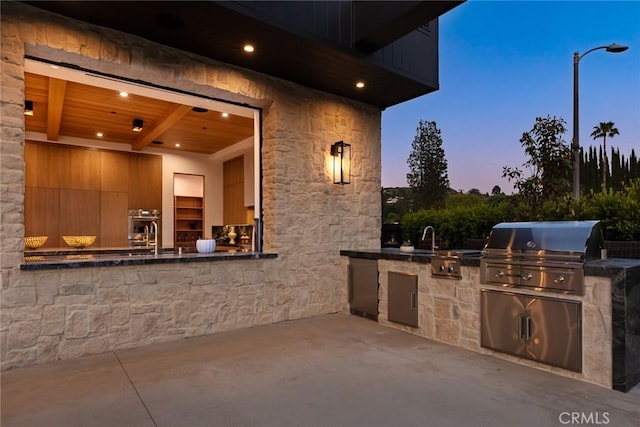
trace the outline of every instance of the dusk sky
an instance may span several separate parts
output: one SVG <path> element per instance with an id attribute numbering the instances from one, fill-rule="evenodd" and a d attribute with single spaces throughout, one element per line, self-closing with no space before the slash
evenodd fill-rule
<path id="1" fill-rule="evenodd" d="M 441 17 L 439 23 L 440 90 L 387 109 L 382 114 L 382 186 L 387 187 L 406 186 L 407 162 L 419 120 L 435 121 L 442 134 L 451 188 L 466 192 L 473 188 L 489 193 L 496 184 L 508 195 L 514 190 L 512 184 L 501 178 L 503 166 L 521 166 L 527 159 L 519 141 L 522 133 L 531 129 L 537 116 L 556 116 L 566 120 L 565 142 L 571 143 L 573 120 L 573 52 L 582 54 L 592 48 L 613 43 L 629 46 L 627 52 L 609 53 L 602 49 L 587 54 L 579 62 L 580 90 L 580 146 L 601 146 L 603 139 L 593 140 L 589 135 L 600 122 L 613 121 L 621 134 L 607 141 L 607 147 L 617 147 L 627 158 L 632 148 L 640 155 L 640 1 L 494 1 L 470 0 Z"/>

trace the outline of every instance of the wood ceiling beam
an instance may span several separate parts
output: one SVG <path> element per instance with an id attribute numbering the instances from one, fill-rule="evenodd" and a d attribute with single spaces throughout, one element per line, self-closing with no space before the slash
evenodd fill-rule
<path id="1" fill-rule="evenodd" d="M 160 119 L 157 125 L 149 132 L 142 136 L 132 143 L 132 150 L 141 150 L 148 145 L 159 136 L 171 127 L 189 112 L 192 110 L 192 107 L 187 105 L 179 105 L 174 109 L 169 111 L 164 117 Z"/>
<path id="2" fill-rule="evenodd" d="M 54 78 L 49 78 L 47 118 L 47 138 L 53 141 L 57 141 L 59 137 L 66 89 L 67 81 Z"/>

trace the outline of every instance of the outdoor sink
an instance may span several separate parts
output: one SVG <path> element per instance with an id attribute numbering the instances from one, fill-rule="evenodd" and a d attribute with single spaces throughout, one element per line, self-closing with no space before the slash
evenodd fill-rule
<path id="1" fill-rule="evenodd" d="M 452 250 L 436 250 L 434 254 L 432 255 L 439 257 L 443 257 L 450 258 L 454 257 L 456 258 L 460 258 L 461 253 L 460 251 Z"/>
<path id="2" fill-rule="evenodd" d="M 430 255 L 441 259 L 444 258 L 450 258 L 459 259 L 464 257 L 473 256 L 480 256 L 481 252 L 480 250 L 464 249 L 440 250 L 436 249 L 435 251 L 428 249 L 416 249 L 413 253 L 417 255 Z"/>
<path id="3" fill-rule="evenodd" d="M 433 251 L 428 249 L 415 249 L 413 253 L 415 256 L 415 254 L 420 255 L 433 255 Z"/>
<path id="4" fill-rule="evenodd" d="M 452 250 L 435 250 L 434 256 L 450 258 L 459 258 L 475 256 L 481 256 L 481 250 L 469 249 L 454 249 Z"/>

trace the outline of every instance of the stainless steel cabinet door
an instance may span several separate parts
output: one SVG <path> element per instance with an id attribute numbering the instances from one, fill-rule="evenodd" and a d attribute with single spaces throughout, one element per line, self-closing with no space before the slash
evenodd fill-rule
<path id="1" fill-rule="evenodd" d="M 527 298 L 526 315 L 527 357 L 548 364 L 581 372 L 581 304 L 577 301 L 559 300 L 543 298 Z"/>
<path id="2" fill-rule="evenodd" d="M 349 302 L 351 313 L 363 316 L 377 320 L 378 312 L 378 278 L 377 261 L 373 260 L 350 258 L 349 263 Z"/>
<path id="3" fill-rule="evenodd" d="M 418 276 L 413 274 L 408 274 L 396 272 L 388 272 L 388 320 L 393 322 L 400 323 L 415 327 L 419 327 L 418 312 Z"/>
<path id="4" fill-rule="evenodd" d="M 508 292 L 499 292 L 481 289 L 481 346 L 487 348 L 523 357 L 525 356 L 525 299 L 520 295 Z"/>

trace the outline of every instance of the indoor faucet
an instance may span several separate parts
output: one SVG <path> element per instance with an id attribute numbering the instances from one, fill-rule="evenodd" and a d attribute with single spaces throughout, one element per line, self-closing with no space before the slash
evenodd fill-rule
<path id="1" fill-rule="evenodd" d="M 423 232 L 422 239 L 420 239 L 424 241 L 426 237 L 428 231 L 431 230 L 431 250 L 434 254 L 437 247 L 435 245 L 435 231 L 434 227 L 429 225 L 430 226 L 426 226 Z"/>
<path id="2" fill-rule="evenodd" d="M 145 238 L 146 246 L 148 249 L 149 245 L 149 229 L 148 225 L 145 225 L 144 228 Z"/>
<path id="3" fill-rule="evenodd" d="M 151 233 L 154 237 L 154 255 L 158 256 L 158 240 L 159 234 L 158 225 L 156 221 L 152 221 L 151 224 L 150 231 Z"/>

